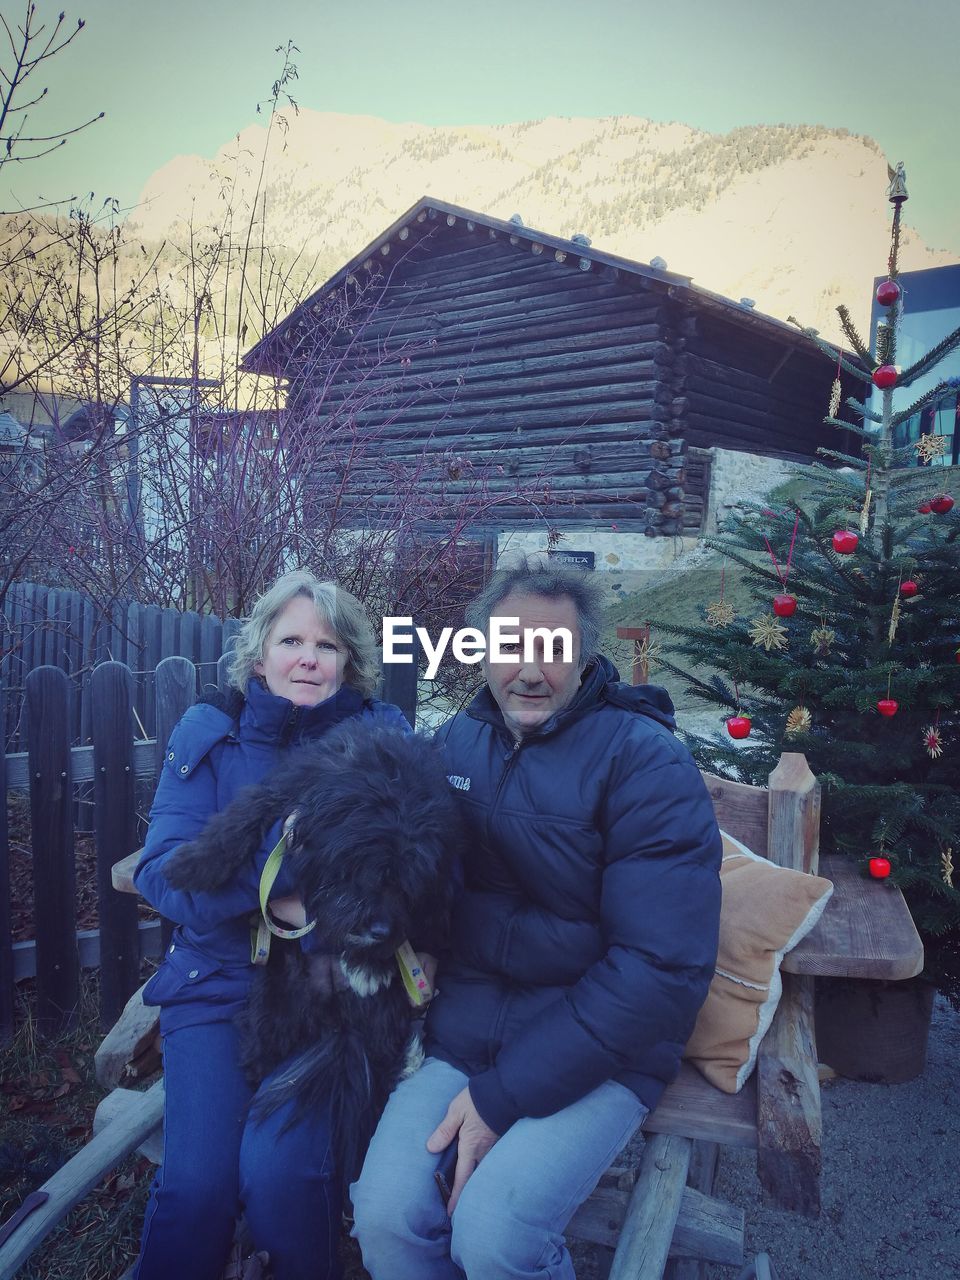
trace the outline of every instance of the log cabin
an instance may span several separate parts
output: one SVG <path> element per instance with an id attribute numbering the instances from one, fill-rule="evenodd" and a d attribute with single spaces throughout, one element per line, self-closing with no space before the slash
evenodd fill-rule
<path id="1" fill-rule="evenodd" d="M 749 299 L 733 302 L 660 265 L 635 262 L 594 249 L 585 235 L 567 239 L 425 196 L 364 248 L 245 355 L 242 368 L 286 380 L 289 419 L 365 436 L 368 462 L 352 477 L 353 497 L 368 514 L 391 500 L 382 481 L 389 468 L 420 466 L 421 483 L 453 499 L 483 475 L 500 533 L 545 525 L 569 544 L 588 544 L 590 530 L 616 529 L 619 539 L 697 537 L 703 529 L 713 450 L 808 463 L 819 446 L 847 449 L 851 442 L 823 423 L 835 370 L 799 328 L 757 312 Z M 423 469 L 425 453 L 438 465 Z"/>

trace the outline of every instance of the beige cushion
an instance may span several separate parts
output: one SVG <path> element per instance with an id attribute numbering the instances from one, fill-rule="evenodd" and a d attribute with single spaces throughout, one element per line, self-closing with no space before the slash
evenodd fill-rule
<path id="1" fill-rule="evenodd" d="M 722 898 L 719 951 L 715 975 L 684 1055 L 716 1087 L 731 1094 L 740 1090 L 754 1067 L 759 1043 L 771 1023 L 783 990 L 779 970 L 783 955 L 799 943 L 818 921 L 834 888 L 829 880 L 778 866 L 757 855 L 723 832 L 724 849 L 721 870 Z"/>

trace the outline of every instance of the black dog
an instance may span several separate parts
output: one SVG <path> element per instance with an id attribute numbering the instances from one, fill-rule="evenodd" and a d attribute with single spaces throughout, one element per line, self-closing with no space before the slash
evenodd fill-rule
<path id="1" fill-rule="evenodd" d="M 241 1027 L 243 1068 L 254 1087 L 286 1060 L 289 1066 L 258 1097 L 258 1106 L 269 1112 L 294 1097 L 303 1109 L 330 1103 L 338 1170 L 347 1183 L 356 1176 L 387 1097 L 408 1064 L 411 1041 L 411 1011 L 394 952 L 406 940 L 443 939 L 447 927 L 458 824 L 457 807 L 436 750 L 421 738 L 352 720 L 327 733 L 320 742 L 296 752 L 260 785 L 245 790 L 193 841 L 180 847 L 168 860 L 164 873 L 174 887 L 209 891 L 223 885 L 257 852 L 276 819 L 296 814 L 287 837 L 285 862 L 325 949 L 338 955 L 349 985 L 345 990 L 319 993 L 310 971 L 322 958 L 304 953 L 299 941 L 273 941 L 269 961 L 255 979 Z"/>

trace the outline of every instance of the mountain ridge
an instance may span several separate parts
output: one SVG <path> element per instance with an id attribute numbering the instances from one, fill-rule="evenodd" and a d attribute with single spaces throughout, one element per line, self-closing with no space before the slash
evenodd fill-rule
<path id="1" fill-rule="evenodd" d="M 519 212 L 526 226 L 567 238 L 580 231 L 599 249 L 645 263 L 657 255 L 696 283 L 732 298 L 751 297 L 759 310 L 784 319 L 790 314 L 834 337 L 840 335 L 834 307 L 844 301 L 861 327 L 868 323 L 872 280 L 883 271 L 888 245 L 887 160 L 872 139 L 823 126 L 758 124 L 716 135 L 679 122 L 653 122 L 636 116 L 552 118 L 515 124 L 431 126 L 304 110 L 274 122 L 268 147 L 266 126 L 249 125 L 212 157 L 175 157 L 149 178 L 128 226 L 144 239 L 180 238 L 191 218 L 195 227 L 215 226 L 229 208 L 248 210 L 257 190 L 266 202 L 265 239 L 280 248 L 313 256 L 316 288 L 425 194 L 504 220 Z M 955 254 L 928 248 L 908 226 L 903 237 L 901 268 L 914 270 L 956 260 Z"/>

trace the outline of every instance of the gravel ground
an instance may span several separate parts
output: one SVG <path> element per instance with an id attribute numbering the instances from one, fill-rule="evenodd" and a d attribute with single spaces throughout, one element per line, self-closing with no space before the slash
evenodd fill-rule
<path id="1" fill-rule="evenodd" d="M 723 1153 L 715 1194 L 745 1208 L 748 1258 L 763 1250 L 771 1256 L 779 1280 L 953 1280 L 960 1277 L 960 1106 L 956 1105 L 960 1064 L 960 1015 L 938 996 L 934 1010 L 925 1072 L 919 1079 L 899 1085 L 866 1084 L 837 1078 L 822 1086 L 823 1137 L 822 1215 L 814 1219 L 762 1208 L 752 1153 L 727 1149 Z M 609 1250 L 574 1245 L 578 1280 L 605 1280 L 612 1255 Z M 734 1280 L 735 1268 L 710 1267 L 710 1280 Z"/>

